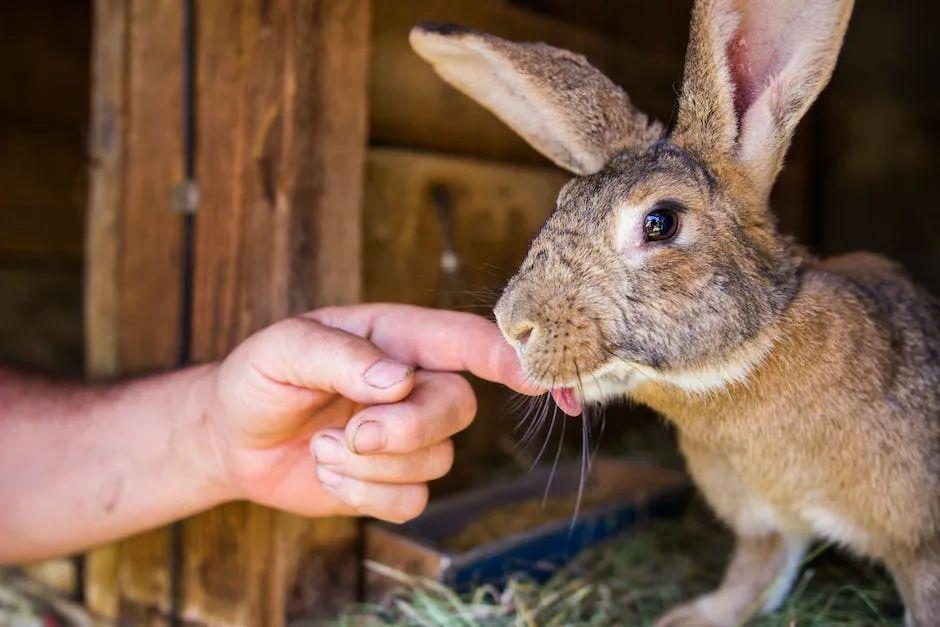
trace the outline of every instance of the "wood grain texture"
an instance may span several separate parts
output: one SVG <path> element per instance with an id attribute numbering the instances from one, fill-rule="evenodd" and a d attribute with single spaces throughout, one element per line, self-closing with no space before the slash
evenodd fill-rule
<path id="1" fill-rule="evenodd" d="M 524 41 L 542 41 L 587 55 L 589 60 L 627 90 L 634 102 L 649 113 L 668 121 L 674 104 L 673 83 L 680 78 L 683 49 L 660 55 L 584 28 L 512 5 L 502 0 L 374 0 L 372 63 L 369 80 L 371 139 L 377 145 L 411 147 L 481 157 L 543 164 L 548 163 L 494 116 L 440 79 L 409 47 L 408 38 L 409 29 L 421 20 L 452 21 L 510 39 Z"/>
<path id="2" fill-rule="evenodd" d="M 96 3 L 93 105 L 93 163 L 90 198 L 87 299 L 88 317 L 89 374 L 96 379 L 166 369 L 177 364 L 180 337 L 182 216 L 171 209 L 172 188 L 182 180 L 181 94 L 181 4 L 175 0 L 101 0 Z M 86 584 L 90 608 L 103 616 L 128 620 L 152 615 L 149 624 L 159 623 L 170 608 L 168 534 L 165 529 L 142 534 L 89 554 Z"/>
<path id="3" fill-rule="evenodd" d="M 200 183 L 200 206 L 196 223 L 196 261 L 194 295 L 193 353 L 196 360 L 217 359 L 252 332 L 279 319 L 320 304 L 352 302 L 360 297 L 361 255 L 361 195 L 366 137 L 366 65 L 368 58 L 369 3 L 364 0 L 242 0 L 236 3 L 198 2 L 198 138 L 197 177 Z M 186 620 L 204 624 L 281 625 L 289 617 L 322 616 L 353 598 L 356 588 L 355 521 L 306 521 L 244 503 L 234 503 L 203 514 L 185 522 L 184 613 Z"/>
<path id="4" fill-rule="evenodd" d="M 368 155 L 365 206 L 365 296 L 367 300 L 401 301 L 426 306 L 440 306 L 449 295 L 440 293 L 439 287 L 445 278 L 440 263 L 445 234 L 437 212 L 435 194 L 443 190 L 451 204 L 453 245 L 461 261 L 461 274 L 468 290 L 500 289 L 524 256 L 531 238 L 553 209 L 558 191 L 571 176 L 554 167 L 524 166 L 444 155 L 386 148 L 371 148 Z M 476 302 L 471 299 L 454 304 L 468 306 Z"/>
<path id="5" fill-rule="evenodd" d="M 365 250 L 364 297 L 370 301 L 406 302 L 418 305 L 466 310 L 487 316 L 509 277 L 524 257 L 532 237 L 553 209 L 558 190 L 570 176 L 553 167 L 525 166 L 443 155 L 374 147 L 369 151 L 366 184 L 364 244 Z M 516 443 L 507 409 L 509 394 L 503 387 L 473 380 L 479 403 L 478 419 L 456 438 L 456 464 L 449 476 L 432 484 L 434 494 L 477 483 L 483 470 L 495 464 L 506 464 Z M 439 213 L 439 198 L 446 198 L 450 220 L 449 237 L 462 269 L 453 275 L 442 271 L 442 255 L 447 237 Z"/>
<path id="6" fill-rule="evenodd" d="M 125 48 L 127 25 L 125 0 L 96 0 L 94 4 L 94 29 L 92 60 L 92 94 L 90 139 L 89 144 L 91 160 L 86 243 L 86 301 L 85 318 L 87 345 L 87 372 L 91 378 L 107 378 L 118 374 L 119 227 L 124 193 L 124 121 L 126 112 L 125 93 Z M 118 548 L 115 544 L 88 553 L 85 562 L 85 589 L 86 603 L 91 611 L 106 618 L 116 618 L 119 610 L 117 583 Z"/>

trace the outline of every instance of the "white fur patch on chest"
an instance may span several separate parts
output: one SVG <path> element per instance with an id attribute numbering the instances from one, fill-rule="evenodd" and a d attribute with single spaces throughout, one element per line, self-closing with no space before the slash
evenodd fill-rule
<path id="1" fill-rule="evenodd" d="M 687 393 L 704 394 L 723 390 L 731 384 L 745 382 L 750 375 L 764 360 L 773 344 L 772 338 L 763 338 L 737 350 L 724 362 L 693 370 L 664 372 L 639 364 L 615 360 L 592 375 L 593 381 L 592 385 L 584 384 L 584 398 L 589 401 L 603 401 L 617 396 L 628 395 L 637 386 L 645 382 L 651 382 L 672 385 Z"/>

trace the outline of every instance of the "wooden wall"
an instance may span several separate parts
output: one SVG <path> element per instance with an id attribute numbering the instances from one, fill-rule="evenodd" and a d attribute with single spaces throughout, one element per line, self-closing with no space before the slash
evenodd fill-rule
<path id="1" fill-rule="evenodd" d="M 689 0 L 671 2 L 578 0 L 197 0 L 199 147 L 196 170 L 204 196 L 193 226 L 192 310 L 180 289 L 187 219 L 172 210 L 173 188 L 185 178 L 181 117 L 181 0 L 96 0 L 96 53 L 91 60 L 91 1 L 9 0 L 0 6 L 0 210 L 0 359 L 62 373 L 79 372 L 85 351 L 91 375 L 114 376 L 170 367 L 189 351 L 197 360 L 218 357 L 251 330 L 292 312 L 330 302 L 386 299 L 486 313 L 567 178 L 484 110 L 442 82 L 407 46 L 407 31 L 420 19 L 455 21 L 513 39 L 540 40 L 585 53 L 650 113 L 670 121 L 684 53 Z M 821 251 L 872 248 L 899 258 L 934 291 L 940 291 L 940 198 L 933 147 L 940 139 L 938 8 L 931 0 L 919 0 L 899 8 L 887 3 L 859 3 L 834 82 L 802 127 L 774 197 L 783 227 Z M 99 613 L 162 624 L 173 610 L 200 624 L 269 623 L 322 614 L 344 597 L 327 592 L 330 579 L 356 590 L 355 527 L 344 522 L 313 525 L 241 503 L 190 520 L 173 534 L 164 529 L 96 551 L 87 561 L 87 599 Z M 480 420 L 458 439 L 457 466 L 436 493 L 480 482 L 493 468 L 514 463 L 505 391 L 475 382 L 481 397 Z M 87 265 L 89 344 L 82 350 L 82 263 Z M 461 271 L 443 272 L 442 253 L 456 253 Z M 91 66 L 96 71 L 96 98 L 88 99 Z M 95 172 L 89 196 L 85 170 Z M 184 551 L 174 564 L 173 541 Z M 96 123 L 87 127 L 91 101 Z"/>
<path id="2" fill-rule="evenodd" d="M 90 374 L 107 377 L 219 359 L 249 334 L 280 319 L 328 303 L 352 303 L 360 299 L 361 253 L 361 214 L 366 138 L 366 71 L 370 8 L 367 0 L 241 0 L 236 3 L 195 1 L 190 12 L 178 0 L 96 0 L 87 263 L 87 330 Z M 280 625 L 297 616 L 327 613 L 354 599 L 357 588 L 356 521 L 348 519 L 310 521 L 246 503 L 233 503 L 201 514 L 171 528 L 159 529 L 92 551 L 86 558 L 86 602 L 96 614 L 134 624 Z M 186 216 L 175 201 L 189 179 L 198 189 L 198 207 Z"/>

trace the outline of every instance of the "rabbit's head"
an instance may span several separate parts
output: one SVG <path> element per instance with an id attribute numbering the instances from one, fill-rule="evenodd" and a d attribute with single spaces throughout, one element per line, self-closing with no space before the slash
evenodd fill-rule
<path id="1" fill-rule="evenodd" d="M 851 0 L 698 0 L 693 11 L 690 40 L 675 126 L 670 133 L 632 106 L 628 96 L 579 55 L 539 43 L 515 43 L 453 25 L 421 24 L 411 31 L 411 45 L 446 80 L 488 108 L 552 161 L 577 175 L 560 192 L 555 210 L 534 240 L 526 258 L 495 307 L 500 330 L 517 349 L 529 377 L 552 390 L 563 409 L 576 414 L 582 399 L 597 400 L 627 391 L 645 378 L 664 380 L 692 390 L 717 388 L 744 374 L 761 357 L 761 342 L 798 289 L 799 262 L 793 247 L 779 235 L 766 201 L 797 123 L 830 78 L 851 10 Z"/>

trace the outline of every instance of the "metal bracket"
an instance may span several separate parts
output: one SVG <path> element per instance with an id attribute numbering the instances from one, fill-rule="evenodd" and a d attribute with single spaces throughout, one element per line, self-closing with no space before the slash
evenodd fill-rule
<path id="1" fill-rule="evenodd" d="M 198 210 L 199 198 L 199 191 L 198 186 L 195 180 L 190 179 L 173 186 L 171 204 L 173 210 L 184 214 L 191 215 L 195 214 Z"/>

